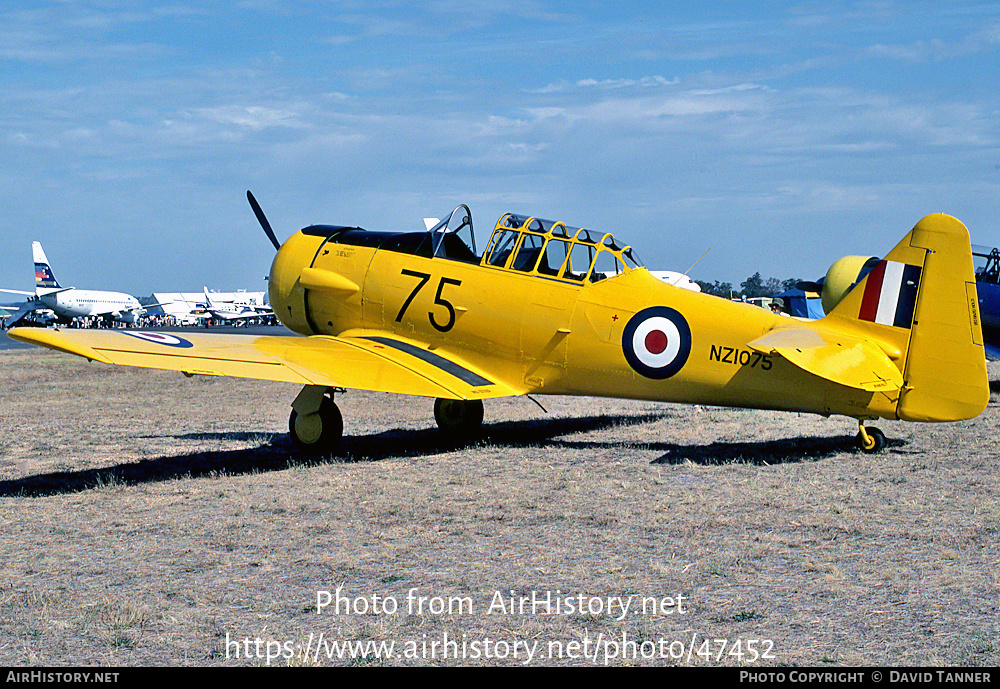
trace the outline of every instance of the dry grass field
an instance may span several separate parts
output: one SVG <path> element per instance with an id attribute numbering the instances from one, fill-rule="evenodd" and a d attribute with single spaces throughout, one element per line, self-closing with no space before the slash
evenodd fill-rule
<path id="1" fill-rule="evenodd" d="M 868 456 L 854 450 L 852 420 L 791 414 L 592 399 L 542 398 L 547 414 L 526 398 L 487 402 L 485 436 L 474 443 L 451 445 L 437 436 L 430 400 L 353 392 L 337 398 L 345 418 L 346 440 L 337 457 L 308 461 L 296 456 L 285 434 L 292 386 L 103 366 L 49 351 L 0 351 L 0 665 L 613 665 L 1000 666 L 1000 475 L 995 430 L 1000 412 L 995 397 L 981 418 L 949 425 L 878 424 L 891 439 L 887 452 Z M 535 608 L 512 605 L 535 592 Z"/>

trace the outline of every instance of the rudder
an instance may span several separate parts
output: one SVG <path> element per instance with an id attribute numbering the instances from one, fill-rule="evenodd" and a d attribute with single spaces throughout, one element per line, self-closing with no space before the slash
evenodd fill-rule
<path id="1" fill-rule="evenodd" d="M 910 247 L 926 252 L 904 372 L 905 385 L 897 409 L 899 418 L 912 421 L 948 421 L 974 418 L 985 409 L 990 396 L 976 285 L 968 230 L 960 221 L 948 215 L 938 214 L 925 217 L 914 228 L 910 236 Z"/>

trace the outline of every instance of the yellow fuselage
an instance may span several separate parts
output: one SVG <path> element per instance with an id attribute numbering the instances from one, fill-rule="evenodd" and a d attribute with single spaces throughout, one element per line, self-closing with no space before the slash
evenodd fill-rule
<path id="1" fill-rule="evenodd" d="M 745 345 L 777 326 L 791 324 L 790 319 L 750 305 L 677 288 L 654 278 L 646 269 L 632 269 L 600 281 L 570 281 L 488 264 L 486 255 L 478 264 L 331 241 L 308 228 L 291 237 L 280 249 L 270 273 L 270 300 L 276 314 L 287 327 L 300 334 L 349 336 L 369 331 L 385 332 L 489 371 L 527 393 L 602 396 L 848 415 L 857 418 L 894 417 L 898 393 L 874 393 L 848 388 L 813 375 L 776 356 L 753 351 Z M 636 314 L 652 307 L 670 307 L 691 327 L 688 348 L 680 369 L 663 379 L 641 374 L 627 361 L 623 332 Z"/>

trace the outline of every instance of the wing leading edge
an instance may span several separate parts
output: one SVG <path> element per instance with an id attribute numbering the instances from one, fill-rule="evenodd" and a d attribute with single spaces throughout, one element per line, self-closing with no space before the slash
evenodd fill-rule
<path id="1" fill-rule="evenodd" d="M 526 390 L 516 388 L 450 354 L 429 350 L 419 343 L 402 339 L 390 333 L 376 331 L 356 333 L 353 337 L 316 336 L 312 337 L 193 334 L 176 334 L 151 331 L 99 331 L 23 328 L 14 328 L 7 333 L 12 339 L 61 351 L 104 363 L 179 371 L 189 374 L 242 377 L 310 385 L 316 385 L 455 399 L 480 399 L 523 394 Z"/>

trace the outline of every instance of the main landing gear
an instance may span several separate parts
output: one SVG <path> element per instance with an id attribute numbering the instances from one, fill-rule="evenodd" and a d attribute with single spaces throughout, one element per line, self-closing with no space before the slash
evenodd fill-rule
<path id="1" fill-rule="evenodd" d="M 334 451 L 339 444 L 343 433 L 343 423 L 341 414 L 332 397 L 332 389 L 322 386 L 305 386 L 293 402 L 289 422 L 289 430 L 294 445 L 300 450 L 313 454 L 323 454 Z"/>
<path id="2" fill-rule="evenodd" d="M 341 414 L 333 399 L 334 389 L 323 386 L 306 385 L 292 403 L 292 409 L 289 419 L 289 431 L 294 445 L 301 451 L 313 454 L 327 454 L 336 450 L 343 436 L 343 423 Z M 482 400 L 454 400 L 438 398 L 435 402 L 434 413 L 436 421 L 442 434 L 452 439 L 463 440 L 472 437 L 481 430 L 484 416 L 484 408 Z"/>
<path id="3" fill-rule="evenodd" d="M 457 400 L 437 398 L 434 407 L 435 419 L 441 432 L 450 437 L 460 439 L 466 439 L 473 436 L 481 430 L 484 417 L 484 408 L 482 400 Z"/>
<path id="4" fill-rule="evenodd" d="M 859 421 L 859 432 L 857 436 L 858 443 L 861 450 L 866 453 L 875 453 L 883 450 L 886 446 L 887 441 L 883 432 L 876 428 L 870 427 L 866 429 L 862 421 Z"/>

